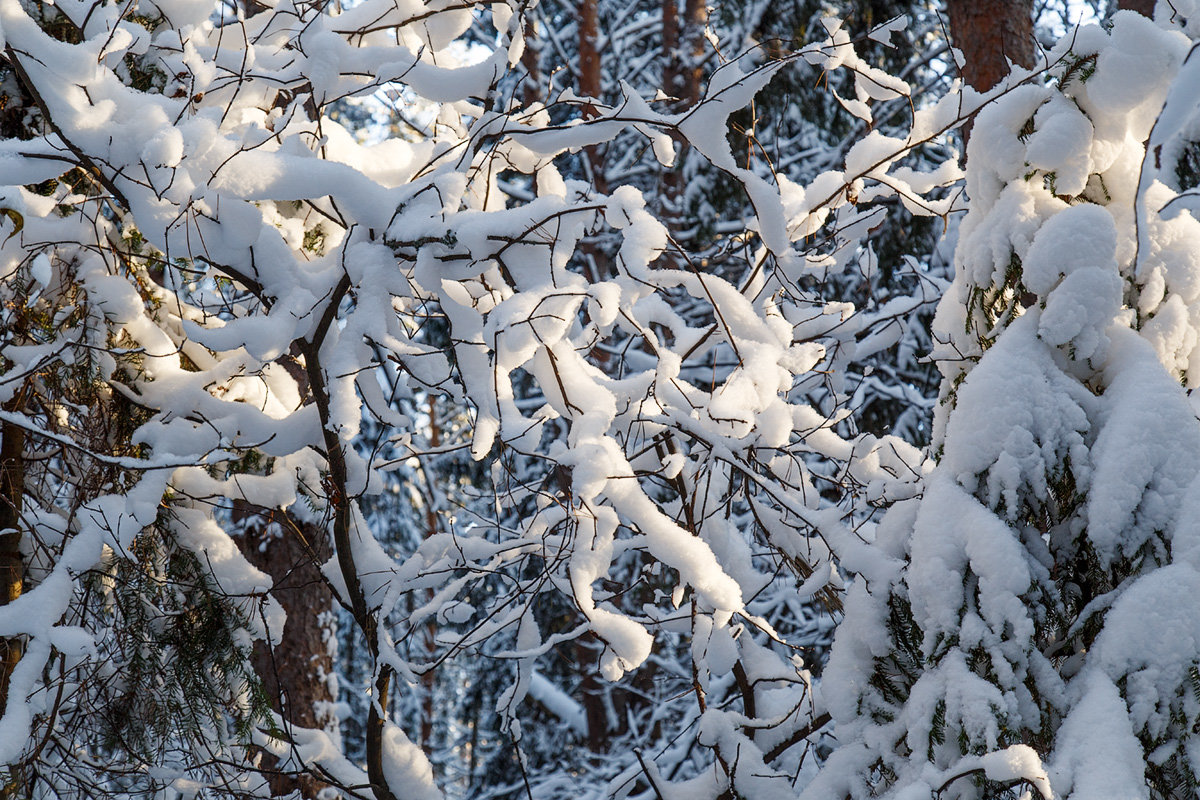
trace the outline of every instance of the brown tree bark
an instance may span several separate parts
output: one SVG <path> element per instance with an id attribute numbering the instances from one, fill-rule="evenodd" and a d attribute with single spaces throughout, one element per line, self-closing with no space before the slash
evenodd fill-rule
<path id="1" fill-rule="evenodd" d="M 598 0 L 581 0 L 578 9 L 578 47 L 579 53 L 578 84 L 579 94 L 598 99 L 602 91 L 601 60 L 597 47 L 598 31 Z"/>
<path id="2" fill-rule="evenodd" d="M 281 511 L 264 509 L 244 502 L 235 505 L 235 514 L 246 519 L 241 542 L 244 555 L 251 564 L 271 576 L 273 583 L 271 594 L 285 610 L 287 617 L 279 644 L 272 648 L 262 641 L 255 644 L 253 665 L 275 710 L 292 725 L 307 728 L 323 728 L 329 721 L 317 712 L 321 705 L 330 706 L 335 700 L 326 677 L 333 673 L 333 663 L 325 641 L 332 618 L 333 598 L 318 568 L 333 554 L 324 526 L 300 522 Z M 314 798 L 325 785 L 309 775 L 278 773 L 269 778 L 273 796 L 286 795 L 298 790 L 303 798 Z"/>
<path id="3" fill-rule="evenodd" d="M 599 33 L 598 0 L 581 0 L 578 9 L 578 47 L 579 53 L 578 90 L 580 95 L 601 100 L 603 91 L 602 68 L 601 56 L 597 46 Z M 604 174 L 604 157 L 599 145 L 590 145 L 584 148 L 587 164 L 592 175 L 592 184 L 599 193 L 606 194 L 608 189 Z M 584 116 L 588 119 L 599 115 L 599 110 L 594 104 L 586 104 L 583 109 Z"/>
<path id="4" fill-rule="evenodd" d="M 0 605 L 5 605 L 17 599 L 23 591 L 24 565 L 19 548 L 21 540 L 20 524 L 25 478 L 24 458 L 25 430 L 5 422 L 0 428 Z M 10 96 L 7 91 L 0 91 L 0 138 L 29 140 L 32 133 L 27 123 L 27 116 L 34 103 L 21 82 L 15 81 L 20 91 L 16 96 Z M 0 638 L 0 717 L 5 713 L 11 676 L 23 652 L 23 640 Z M 11 412 L 20 410 L 23 391 L 3 405 L 5 410 Z M 14 792 L 21 786 L 15 782 L 10 786 L 0 786 L 0 798 L 7 797 L 10 790 Z M 11 66 L 0 70 L 0 81 L 7 77 Z"/>
<path id="5" fill-rule="evenodd" d="M 593 753 L 607 752 L 609 740 L 608 721 L 604 706 L 603 689 L 597 675 L 598 650 L 595 635 L 590 633 L 575 641 L 575 666 L 581 677 L 579 688 L 580 701 L 584 709 L 587 729 L 587 747 Z"/>
<path id="6" fill-rule="evenodd" d="M 20 551 L 21 531 L 21 515 L 24 487 L 24 452 L 25 431 L 15 425 L 4 423 L 0 428 L 0 606 L 15 601 L 23 591 L 24 565 Z M 18 638 L 0 638 L 0 717 L 7 707 L 9 685 L 12 673 L 21 657 L 23 650 L 22 640 Z M 5 404 L 5 411 L 16 411 L 19 401 L 17 397 Z"/>
<path id="7" fill-rule="evenodd" d="M 273 586 L 271 593 L 287 614 L 279 644 L 273 648 L 261 641 L 256 643 L 252 663 L 275 710 L 293 726 L 320 729 L 330 723 L 317 712 L 320 706 L 330 707 L 335 700 L 327 678 L 334 670 L 326 641 L 334 607 L 334 599 L 319 568 L 333 555 L 326 526 L 302 522 L 283 511 L 263 508 L 243 500 L 234 503 L 234 518 L 243 522 L 243 533 L 238 542 L 247 561 L 270 576 Z M 287 795 L 298 790 L 303 798 L 314 798 L 325 785 L 310 775 L 277 773 L 269 779 L 273 796 Z M 301 397 L 310 395 L 309 376 L 296 359 L 299 350 L 295 349 L 279 361 L 295 381 Z"/>
<path id="8" fill-rule="evenodd" d="M 523 103 L 527 106 L 544 100 L 541 83 L 542 79 L 540 67 L 540 50 L 541 44 L 537 36 L 535 21 L 532 16 L 526 18 L 524 29 L 525 46 L 521 58 L 521 63 L 526 72 L 523 82 Z"/>
<path id="9" fill-rule="evenodd" d="M 1132 10 L 1153 19 L 1153 14 L 1156 3 L 1156 0 L 1119 0 L 1118 7 L 1123 10 Z"/>
<path id="10" fill-rule="evenodd" d="M 706 0 L 685 0 L 683 23 L 680 46 L 681 55 L 684 59 L 681 71 L 683 83 L 680 98 L 687 108 L 695 106 L 700 99 L 706 40 L 704 35 L 708 18 L 708 10 Z"/>
<path id="11" fill-rule="evenodd" d="M 1034 65 L 1034 41 L 1032 19 L 1032 0 L 946 0 L 953 45 L 963 52 L 965 60 L 961 75 L 967 84 L 981 92 L 991 89 L 1009 72 L 1009 62 L 1028 68 Z"/>
<path id="12" fill-rule="evenodd" d="M 679 73 L 680 66 L 678 57 L 679 37 L 679 30 L 678 7 L 676 0 L 662 0 L 662 20 L 663 88 L 664 92 L 673 97 L 679 97 L 682 92 Z"/>
<path id="13" fill-rule="evenodd" d="M 681 18 L 677 0 L 663 0 L 662 10 L 663 70 L 663 85 L 665 93 L 674 98 L 671 105 L 673 111 L 681 112 L 693 107 L 700 102 L 706 41 L 704 35 L 708 15 L 707 4 L 702 0 L 685 0 Z M 678 157 L 673 167 L 665 173 L 662 186 L 662 216 L 672 234 L 684 227 L 682 219 L 686 179 L 683 168 L 687 152 L 687 142 L 680 137 L 674 136 L 678 146 Z"/>
<path id="14" fill-rule="evenodd" d="M 431 670 L 420 675 L 421 707 L 420 744 L 427 754 L 433 745 L 434 720 L 434 700 L 436 685 L 436 673 Z M 431 394 L 427 399 L 427 407 L 430 423 L 429 445 L 433 449 L 439 448 L 442 442 L 436 398 Z M 432 661 L 435 650 L 436 631 L 433 619 L 431 617 L 425 624 L 420 636 L 422 655 Z M 439 532 L 439 519 L 431 497 L 426 497 L 425 518 L 425 538 L 429 539 Z M 431 602 L 434 596 L 434 590 L 430 589 L 425 592 L 424 602 Z"/>
<path id="15" fill-rule="evenodd" d="M 965 62 L 960 73 L 966 84 L 981 92 L 991 89 L 1010 72 L 1009 62 L 1026 68 L 1033 67 L 1035 54 L 1032 15 L 1032 0 L 947 0 L 946 5 L 949 18 L 952 44 L 961 51 Z M 973 123 L 973 118 L 962 127 L 964 150 L 968 141 Z"/>
<path id="16" fill-rule="evenodd" d="M 699 102 L 705 52 L 704 30 L 707 24 L 707 4 L 701 0 L 686 0 L 681 19 L 677 0 L 662 0 L 663 85 L 665 93 L 676 99 L 673 107 L 677 110 L 685 110 Z"/>

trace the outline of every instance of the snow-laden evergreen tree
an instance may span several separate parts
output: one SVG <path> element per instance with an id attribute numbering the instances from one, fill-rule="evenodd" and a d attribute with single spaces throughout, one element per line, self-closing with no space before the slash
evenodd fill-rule
<path id="1" fill-rule="evenodd" d="M 1200 424 L 1185 392 L 1195 385 L 1200 224 L 1184 209 L 1190 196 L 1175 167 L 1189 152 L 1197 82 L 1189 30 L 1177 30 L 1183 17 L 1160 16 L 1161 25 L 1123 11 L 1108 30 L 1093 26 L 1078 30 L 1046 57 L 1050 81 L 1018 71 L 974 125 L 966 173 L 971 210 L 960 228 L 955 281 L 938 309 L 936 357 L 945 377 L 935 436 L 940 460 L 919 497 L 895 506 L 878 528 L 870 551 L 842 563 L 856 573 L 822 688 L 840 745 L 804 797 L 975 798 L 1194 797 L 1200 761 L 1195 731 L 1200 718 L 1200 635 L 1191 603 L 1197 583 L 1196 475 L 1200 469 Z"/>

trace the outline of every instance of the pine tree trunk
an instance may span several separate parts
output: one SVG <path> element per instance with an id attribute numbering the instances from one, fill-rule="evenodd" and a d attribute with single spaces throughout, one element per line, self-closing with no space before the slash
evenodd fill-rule
<path id="1" fill-rule="evenodd" d="M 665 94 L 677 100 L 672 100 L 672 107 L 675 111 L 682 105 L 683 83 L 679 53 L 679 29 L 678 6 L 676 0 L 662 0 L 662 40 L 663 44 L 662 81 Z M 670 230 L 678 226 L 671 223 L 678 222 L 680 200 L 683 193 L 682 161 L 685 153 L 686 143 L 679 135 L 672 135 L 677 145 L 678 158 L 672 168 L 663 171 L 662 186 L 660 194 L 660 215 Z"/>
<path id="2" fill-rule="evenodd" d="M 587 746 L 592 753 L 602 753 L 607 751 L 609 734 L 606 714 L 604 709 L 603 688 L 597 676 L 597 655 L 595 635 L 590 633 L 575 641 L 575 663 L 581 677 L 579 689 L 581 703 L 584 709 L 587 728 Z"/>
<path id="3" fill-rule="evenodd" d="M 704 32 L 707 24 L 707 4 L 701 0 L 686 0 L 681 20 L 677 0 L 663 0 L 662 17 L 663 86 L 666 93 L 676 99 L 675 108 L 680 111 L 694 106 L 699 100 L 705 50 Z"/>
<path id="4" fill-rule="evenodd" d="M 663 70 L 663 90 L 674 99 L 671 109 L 679 113 L 693 107 L 700 101 L 705 45 L 704 33 L 707 23 L 707 4 L 701 0 L 686 0 L 681 20 L 677 0 L 663 0 L 662 10 Z M 662 216 L 672 234 L 687 227 L 683 220 L 684 197 L 687 179 L 684 170 L 687 152 L 687 142 L 677 135 L 678 157 L 673 167 L 665 172 L 662 187 Z"/>
<path id="5" fill-rule="evenodd" d="M 578 11 L 578 46 L 579 56 L 578 83 L 579 95 L 602 100 L 603 88 L 601 57 L 597 47 L 599 26 L 597 0 L 581 0 Z M 584 148 L 587 165 L 592 175 L 592 184 L 600 194 L 607 194 L 608 188 L 604 176 L 603 155 L 598 145 L 590 145 Z M 585 117 L 591 118 L 599 115 L 599 108 L 588 103 L 583 109 Z"/>
<path id="6" fill-rule="evenodd" d="M 254 646 L 253 665 L 275 710 L 292 725 L 307 728 L 323 728 L 332 722 L 319 711 L 336 701 L 328 677 L 333 674 L 333 664 L 326 638 L 333 634 L 334 599 L 319 569 L 333 554 L 326 526 L 299 521 L 289 514 L 240 501 L 234 504 L 234 518 L 245 522 L 239 543 L 247 560 L 272 578 L 271 594 L 286 612 L 286 621 L 279 644 L 273 648 L 261 641 Z M 269 779 L 273 796 L 282 796 L 298 791 L 303 798 L 314 798 L 325 785 L 308 775 L 278 773 Z M 311 394 L 307 373 L 298 366 L 295 349 L 279 361 L 296 383 L 302 397 Z"/>
<path id="7" fill-rule="evenodd" d="M 679 72 L 679 56 L 678 52 L 679 38 L 678 6 L 676 0 L 663 0 L 662 7 L 662 17 L 663 89 L 666 94 L 675 97 L 680 97 L 682 93 Z"/>
<path id="8" fill-rule="evenodd" d="M 432 669 L 420 675 L 421 709 L 420 744 L 427 754 L 432 751 L 434 727 L 434 698 L 436 686 L 436 674 Z M 436 450 L 442 443 L 437 403 L 434 395 L 427 397 L 427 410 L 430 422 L 429 429 L 429 448 Z M 432 663 L 435 649 L 436 629 L 432 616 L 424 625 L 420 638 L 423 657 Z M 426 497 L 425 516 L 425 538 L 429 539 L 439 532 L 439 521 L 437 510 L 433 504 L 433 487 L 430 485 L 430 497 Z M 431 602 L 435 595 L 431 588 L 425 592 L 424 602 Z"/>
<path id="9" fill-rule="evenodd" d="M 531 14 L 526 18 L 524 30 L 525 47 L 521 57 L 521 64 L 526 73 L 523 82 L 523 103 L 528 106 L 544 100 L 541 83 L 542 79 L 540 67 L 540 50 L 541 44 L 537 35 L 536 23 Z"/>
<path id="10" fill-rule="evenodd" d="M 962 52 L 965 62 L 960 73 L 966 84 L 981 92 L 986 92 L 1002 80 L 1010 70 L 1009 62 L 1027 68 L 1034 65 L 1034 41 L 1032 18 L 1032 0 L 947 0 L 947 4 L 952 44 Z M 964 148 L 969 139 L 973 119 L 962 128 Z"/>
<path id="11" fill-rule="evenodd" d="M 23 457 L 25 430 L 5 422 L 0 428 L 0 606 L 13 602 L 23 591 L 24 566 L 20 551 L 20 521 L 25 478 Z M 26 116 L 34 103 L 18 80 L 19 95 L 15 97 L 0 91 L 0 137 L 7 139 L 27 139 L 31 136 Z M 6 710 L 11 675 L 23 653 L 23 642 L 19 639 L 0 638 L 0 718 Z M 5 411 L 18 411 L 22 402 L 21 393 L 3 405 Z M 11 86 L 11 68 L 0 70 L 0 80 Z M 7 797 L 10 787 L 0 786 L 0 798 Z"/>
<path id="12" fill-rule="evenodd" d="M 1123 10 L 1132 10 L 1151 18 L 1153 18 L 1153 14 L 1156 3 L 1156 0 L 1119 0 L 1119 8 Z"/>
<path id="13" fill-rule="evenodd" d="M 1032 20 L 1032 0 L 948 0 L 947 5 L 952 39 L 955 47 L 962 51 L 965 61 L 961 75 L 967 84 L 981 92 L 991 89 L 1009 72 L 1009 62 L 1025 67 L 1032 67 L 1034 62 L 1034 42 Z"/>
<path id="14" fill-rule="evenodd" d="M 683 80 L 681 99 L 688 109 L 699 103 L 706 41 L 704 35 L 707 24 L 708 12 L 707 3 L 702 0 L 686 0 L 681 35 L 680 56 L 685 59 L 681 72 Z"/>
<path id="15" fill-rule="evenodd" d="M 292 725 L 307 728 L 324 728 L 330 720 L 321 712 L 322 706 L 329 708 L 335 700 L 327 676 L 333 675 L 333 663 L 325 640 L 331 633 L 333 600 L 318 567 L 333 554 L 323 526 L 297 521 L 287 514 L 239 503 L 234 514 L 252 519 L 247 523 L 241 541 L 244 555 L 251 564 L 270 575 L 274 584 L 270 594 L 284 607 L 287 617 L 280 643 L 273 648 L 260 641 L 255 644 L 253 665 L 274 708 Z M 283 796 L 298 790 L 303 798 L 314 798 L 325 785 L 308 775 L 278 773 L 269 779 L 273 796 Z"/>
<path id="16" fill-rule="evenodd" d="M 24 486 L 24 462 L 23 455 L 25 431 L 15 425 L 5 423 L 0 428 L 0 606 L 15 601 L 23 591 L 24 565 L 20 551 L 21 531 L 21 515 Z M 7 707 L 9 683 L 12 673 L 21 657 L 23 650 L 22 641 L 18 638 L 0 638 L 0 717 Z M 15 398 L 4 405 L 6 411 L 16 411 L 20 399 Z"/>

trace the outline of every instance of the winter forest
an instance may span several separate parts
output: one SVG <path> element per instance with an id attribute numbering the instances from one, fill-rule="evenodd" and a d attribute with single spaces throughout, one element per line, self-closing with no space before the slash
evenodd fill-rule
<path id="1" fill-rule="evenodd" d="M 0 800 L 259 798 L 395 800 L 1194 800 L 1200 784 L 1200 0 L 0 0 Z"/>

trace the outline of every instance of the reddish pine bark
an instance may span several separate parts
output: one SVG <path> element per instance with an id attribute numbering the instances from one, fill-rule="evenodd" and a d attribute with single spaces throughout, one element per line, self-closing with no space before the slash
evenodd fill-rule
<path id="1" fill-rule="evenodd" d="M 526 106 L 544 100 L 541 84 L 542 78 L 540 67 L 540 50 L 541 44 L 537 36 L 535 22 L 531 15 L 525 20 L 524 33 L 525 46 L 521 58 L 521 63 L 526 72 L 523 82 L 523 100 Z"/>
<path id="2" fill-rule="evenodd" d="M 421 707 L 420 744 L 427 754 L 432 746 L 434 726 L 434 699 L 436 684 L 436 673 L 431 670 L 420 675 Z M 437 402 L 432 394 L 427 399 L 427 409 L 430 421 L 429 445 L 433 450 L 442 444 Z M 425 624 L 421 633 L 421 645 L 425 656 L 431 661 L 435 648 L 436 627 L 431 617 Z M 430 501 L 433 498 L 427 498 L 425 511 L 426 539 L 433 537 L 439 530 L 439 521 L 437 512 Z M 425 602 L 432 602 L 435 592 L 431 589 L 425 592 Z"/>
<path id="3" fill-rule="evenodd" d="M 322 615 L 333 613 L 333 598 L 319 572 L 319 566 L 333 554 L 324 527 L 297 521 L 282 511 L 265 509 L 239 502 L 234 513 L 247 519 L 241 542 L 246 559 L 273 578 L 271 594 L 284 608 L 287 618 L 280 642 L 274 649 L 262 642 L 256 643 L 252 662 L 273 707 L 291 724 L 307 728 L 321 728 L 326 722 L 317 713 L 317 706 L 335 701 L 323 676 L 333 674 L 333 664 L 327 649 Z M 310 776 L 279 773 L 270 777 L 271 794 L 278 797 L 299 790 L 303 798 L 314 798 L 324 785 Z"/>
<path id="4" fill-rule="evenodd" d="M 662 7 L 662 22 L 663 88 L 665 93 L 674 97 L 679 97 L 682 92 L 679 80 L 679 60 L 678 56 L 679 32 L 678 6 L 675 0 L 663 0 Z"/>
<path id="5" fill-rule="evenodd" d="M 960 73 L 966 84 L 981 92 L 989 90 L 1010 72 L 1009 62 L 1024 67 L 1032 67 L 1034 62 L 1034 41 L 1032 19 L 1032 0 L 947 0 L 947 4 L 952 44 L 961 51 L 965 62 Z M 973 120 L 969 120 L 962 130 L 964 149 L 969 138 Z"/>
<path id="6" fill-rule="evenodd" d="M 708 16 L 707 3 L 703 0 L 686 0 L 684 10 L 683 27 L 681 33 L 681 55 L 685 60 L 681 70 L 683 81 L 681 99 L 689 109 L 700 101 L 701 83 L 706 41 L 704 36 Z"/>
<path id="7" fill-rule="evenodd" d="M 279 645 L 272 648 L 263 642 L 256 642 L 252 663 L 275 710 L 292 725 L 308 728 L 320 728 L 327 722 L 317 714 L 317 707 L 335 702 L 329 683 L 321 678 L 333 673 L 333 665 L 325 639 L 328 631 L 323 624 L 323 615 L 333 615 L 334 599 L 319 569 L 333 555 L 329 535 L 324 526 L 299 521 L 286 512 L 263 508 L 242 500 L 234 505 L 234 517 L 245 522 L 239 544 L 247 560 L 272 578 L 272 594 L 288 615 Z M 269 779 L 273 796 L 287 795 L 298 790 L 303 798 L 315 798 L 324 785 L 309 775 L 275 774 Z M 295 381 L 302 396 L 312 393 L 307 373 L 299 365 L 295 350 L 279 361 Z"/>
<path id="8" fill-rule="evenodd" d="M 986 91 L 996 85 L 1009 71 L 1009 62 L 1025 67 L 1032 67 L 1034 62 L 1034 41 L 1032 21 L 1032 0 L 948 0 L 947 7 L 953 44 L 963 53 L 965 64 L 962 69 L 962 77 L 968 85 L 980 91 Z"/>
<path id="9" fill-rule="evenodd" d="M 1119 8 L 1123 10 L 1131 10 L 1152 18 L 1156 0 L 1119 0 Z"/>
<path id="10" fill-rule="evenodd" d="M 15 425 L 5 423 L 0 429 L 0 605 L 5 605 L 16 600 L 23 591 L 24 566 L 19 547 L 21 538 L 20 523 L 24 485 L 24 460 L 23 455 L 25 431 Z M 11 676 L 23 652 L 22 641 L 18 638 L 0 638 L 0 717 L 5 710 Z M 5 410 L 11 411 L 16 409 L 16 398 L 5 405 Z"/>
<path id="11" fill-rule="evenodd" d="M 587 747 L 593 753 L 607 752 L 609 736 L 607 714 L 604 707 L 603 688 L 597 676 L 598 666 L 597 640 L 594 634 L 589 633 L 575 642 L 575 666 L 581 678 L 578 691 L 581 704 L 584 708 L 587 730 Z"/>
<path id="12" fill-rule="evenodd" d="M 597 0 L 581 0 L 578 9 L 578 46 L 579 56 L 578 79 L 578 90 L 580 95 L 591 98 L 602 99 L 603 88 L 601 56 L 597 47 L 599 28 Z M 592 184 L 599 193 L 606 194 L 608 190 L 604 175 L 603 154 L 598 146 L 591 145 L 584 148 L 586 158 L 592 177 Z M 587 104 L 583 110 L 585 117 L 591 118 L 599 115 L 599 110 L 595 105 Z"/>
<path id="13" fill-rule="evenodd" d="M 707 4 L 702 0 L 686 0 L 681 17 L 677 0 L 663 0 L 662 10 L 663 74 L 664 93 L 676 99 L 672 102 L 672 110 L 679 112 L 693 107 L 700 102 L 706 46 L 705 31 L 708 13 Z M 681 222 L 686 179 L 683 170 L 688 142 L 675 135 L 679 154 L 675 166 L 665 173 L 662 186 L 663 218 L 672 232 L 685 226 Z"/>

